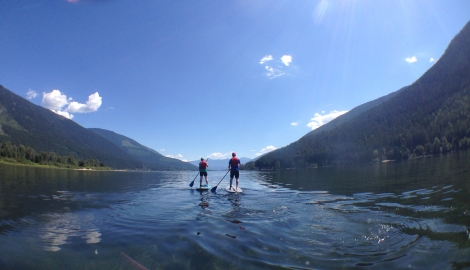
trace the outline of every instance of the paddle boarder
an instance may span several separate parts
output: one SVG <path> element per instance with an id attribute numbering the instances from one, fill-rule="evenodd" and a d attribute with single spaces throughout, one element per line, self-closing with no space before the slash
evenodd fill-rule
<path id="1" fill-rule="evenodd" d="M 232 157 L 229 161 L 228 169 L 230 172 L 230 189 L 232 189 L 232 181 L 235 176 L 236 180 L 236 185 L 235 190 L 239 189 L 238 188 L 239 182 L 239 165 L 241 165 L 241 163 L 237 156 L 236 158 L 236 153 L 234 152 L 232 152 Z"/>
<path id="2" fill-rule="evenodd" d="M 202 187 L 202 183 L 203 175 L 205 178 L 206 185 L 207 187 L 209 186 L 208 179 L 207 167 L 209 167 L 208 163 L 203 159 L 205 158 L 201 158 L 201 162 L 199 163 L 200 181 L 200 187 Z"/>

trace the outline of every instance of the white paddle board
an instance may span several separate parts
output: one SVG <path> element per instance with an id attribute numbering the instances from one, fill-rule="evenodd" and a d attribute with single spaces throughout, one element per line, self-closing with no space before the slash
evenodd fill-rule
<path id="1" fill-rule="evenodd" d="M 228 186 L 226 187 L 226 191 L 232 193 L 236 193 L 234 192 L 240 193 L 243 191 L 241 190 L 243 189 L 239 188 L 235 190 L 236 187 L 235 186 L 234 184 L 230 189 L 230 186 Z"/>

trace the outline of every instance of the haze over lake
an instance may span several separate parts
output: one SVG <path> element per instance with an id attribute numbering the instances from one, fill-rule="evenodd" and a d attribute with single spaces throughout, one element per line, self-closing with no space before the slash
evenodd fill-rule
<path id="1" fill-rule="evenodd" d="M 241 171 L 240 184 L 244 192 L 240 194 L 228 194 L 223 190 L 228 183 L 227 176 L 218 187 L 217 193 L 199 192 L 187 185 L 195 178 L 196 172 L 106 172 L 48 169 L 0 164 L 0 269 L 138 269 L 142 267 L 150 269 L 328 269 L 363 267 L 370 269 L 460 269 L 470 267 L 470 242 L 467 229 L 470 224 L 470 184 L 468 180 L 470 160 L 468 151 L 394 163 L 375 163 L 351 167 L 329 167 L 305 170 L 288 170 L 264 172 Z M 214 186 L 223 178 L 225 171 L 208 172 L 210 183 Z"/>

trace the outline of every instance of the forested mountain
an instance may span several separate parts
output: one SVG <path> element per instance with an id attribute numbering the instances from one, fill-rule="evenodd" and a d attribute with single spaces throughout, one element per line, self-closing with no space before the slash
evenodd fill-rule
<path id="1" fill-rule="evenodd" d="M 306 136 L 310 136 L 319 133 L 330 130 L 341 125 L 346 122 L 354 118 L 364 112 L 379 105 L 393 97 L 400 92 L 407 88 L 405 86 L 399 90 L 391 93 L 387 95 L 360 105 L 354 108 L 349 112 L 338 117 L 334 119 L 328 123 L 318 128 L 307 133 Z"/>
<path id="2" fill-rule="evenodd" d="M 18 151 L 26 155 L 42 152 L 40 157 L 45 156 L 49 159 L 63 159 L 68 156 L 71 160 L 83 160 L 117 169 L 133 169 L 168 170 L 197 170 L 195 166 L 178 160 L 165 157 L 157 152 L 138 143 L 131 139 L 107 130 L 97 129 L 87 129 L 70 120 L 42 107 L 38 106 L 15 94 L 0 85 L 0 147 L 7 148 L 4 152 Z M 9 156 L 16 156 L 11 152 Z"/>
<path id="3" fill-rule="evenodd" d="M 189 163 L 176 159 L 166 157 L 162 155 L 156 151 L 140 144 L 134 140 L 122 135 L 116 133 L 112 131 L 96 128 L 90 128 L 88 129 L 102 136 L 113 143 L 135 159 L 143 163 L 146 169 L 153 170 L 195 170 L 198 168 L 193 165 Z"/>
<path id="4" fill-rule="evenodd" d="M 118 147 L 101 136 L 79 125 L 73 121 L 56 114 L 45 108 L 38 106 L 15 94 L 0 85 L 0 143 L 8 142 L 13 145 L 21 145 L 34 148 L 35 151 L 52 152 L 61 156 L 73 156 L 78 159 L 87 159 L 92 158 L 99 161 L 112 168 L 125 169 L 129 169 L 142 168 L 142 163 L 134 159 Z"/>
<path id="5" fill-rule="evenodd" d="M 383 102 L 364 111 L 352 117 L 348 116 L 354 110 L 342 116 L 348 120 L 338 123 L 330 122 L 328 127 L 316 132 L 308 133 L 297 141 L 287 146 L 269 153 L 249 165 L 253 167 L 264 168 L 290 168 L 295 167 L 300 168 L 321 165 L 353 163 L 387 159 L 394 160 L 470 148 L 470 22 L 461 31 L 451 42 L 442 57 L 421 77 L 411 85 L 400 90 Z"/>

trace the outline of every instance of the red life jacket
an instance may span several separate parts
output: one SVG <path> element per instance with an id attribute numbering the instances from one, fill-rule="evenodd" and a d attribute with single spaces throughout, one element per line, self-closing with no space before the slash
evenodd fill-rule
<path id="1" fill-rule="evenodd" d="M 237 157 L 233 157 L 232 159 L 231 157 L 231 164 L 230 164 L 232 168 L 238 167 L 238 166 L 240 162 L 238 158 Z"/>
<path id="2" fill-rule="evenodd" d="M 199 164 L 199 169 L 206 169 L 208 166 L 207 162 L 205 161 L 201 161 Z"/>

